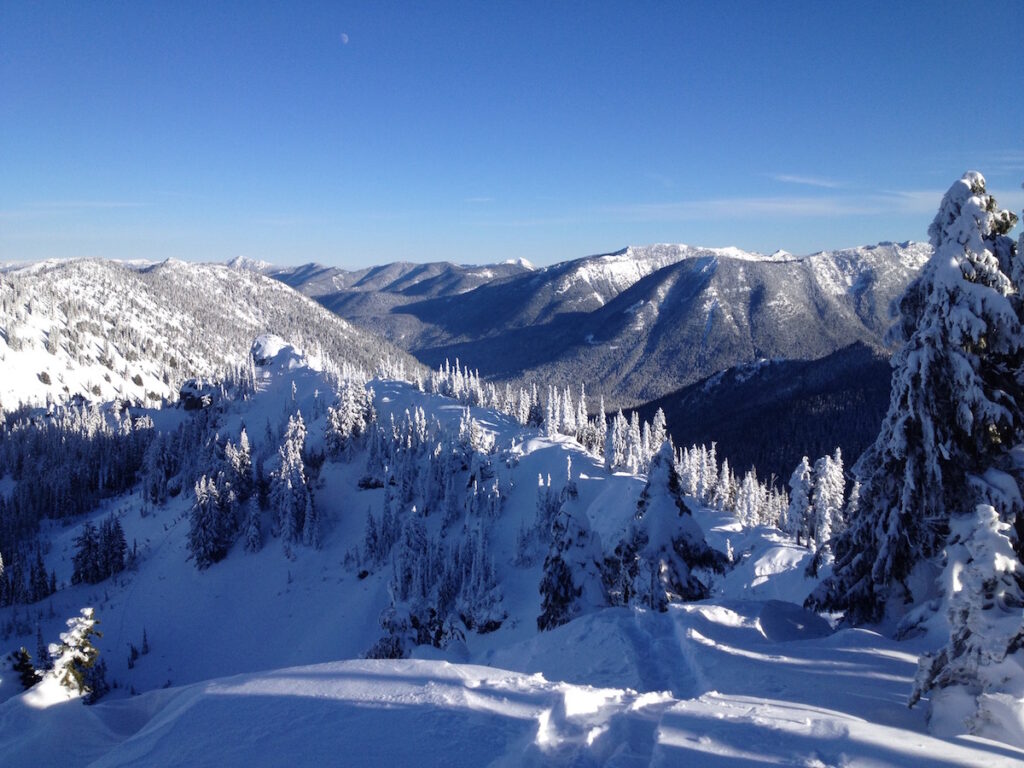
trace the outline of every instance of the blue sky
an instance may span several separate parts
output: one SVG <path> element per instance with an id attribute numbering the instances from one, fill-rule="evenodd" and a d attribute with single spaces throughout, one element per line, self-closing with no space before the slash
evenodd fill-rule
<path id="1" fill-rule="evenodd" d="M 240 255 L 285 264 L 315 261 L 350 267 L 395 260 L 484 262 L 523 257 L 541 265 L 638 243 L 673 242 L 799 253 L 890 240 L 923 239 L 942 192 L 967 168 L 983 171 L 1002 205 L 1021 211 L 1024 175 L 1024 14 L 1020 2 L 852 2 L 392 3 L 137 2 L 43 3 L 0 0 L 0 261 L 79 256 L 224 260 Z"/>

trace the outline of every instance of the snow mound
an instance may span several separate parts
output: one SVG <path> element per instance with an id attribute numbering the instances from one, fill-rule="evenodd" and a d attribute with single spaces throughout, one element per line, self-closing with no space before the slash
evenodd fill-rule
<path id="1" fill-rule="evenodd" d="M 287 760 L 308 765 L 345 765 L 494 766 L 835 765 L 1020 766 L 1024 751 L 979 739 L 944 741 L 907 726 L 916 719 L 900 702 L 891 700 L 893 684 L 906 684 L 899 673 L 913 662 L 890 650 L 882 668 L 850 670 L 860 653 L 836 662 L 805 646 L 793 657 L 765 654 L 725 643 L 723 634 L 741 629 L 752 617 L 707 605 L 711 611 L 674 611 L 656 618 L 662 629 L 677 627 L 676 641 L 706 646 L 701 682 L 715 686 L 691 696 L 549 681 L 544 675 L 432 660 L 352 660 L 223 678 L 85 707 L 77 700 L 36 710 L 21 695 L 0 705 L 0 751 L 8 768 L 45 765 L 142 766 L 272 766 Z M 862 653 L 876 636 L 864 632 L 852 638 L 852 648 Z M 713 636 L 701 635 L 689 618 L 708 619 Z M 754 679 L 763 690 L 756 696 L 741 691 Z M 678 663 L 696 656 L 684 648 Z M 864 718 L 882 711 L 882 723 Z"/>
<path id="2" fill-rule="evenodd" d="M 265 368 L 276 368 L 282 370 L 292 370 L 307 366 L 307 360 L 301 352 L 280 337 L 273 334 L 264 334 L 259 336 L 254 340 L 251 350 L 253 361 L 257 366 Z"/>
<path id="3" fill-rule="evenodd" d="M 278 766 L 286 754 L 307 765 L 336 765 L 341 754 L 347 766 L 409 765 L 430 766 L 469 765 L 598 765 L 612 763 L 624 734 L 644 735 L 650 751 L 658 715 L 672 700 L 666 696 L 548 682 L 540 675 L 524 675 L 491 668 L 424 660 L 364 661 L 340 662 L 227 678 L 86 708 L 73 701 L 59 720 L 39 717 L 18 698 L 0 708 L 0 722 L 19 727 L 3 729 L 0 742 L 7 766 L 37 765 L 55 755 L 46 742 L 59 742 L 64 764 L 92 764 L 107 766 Z M 83 742 L 55 737 L 48 727 L 56 723 L 84 730 L 88 720 L 102 737 Z"/>

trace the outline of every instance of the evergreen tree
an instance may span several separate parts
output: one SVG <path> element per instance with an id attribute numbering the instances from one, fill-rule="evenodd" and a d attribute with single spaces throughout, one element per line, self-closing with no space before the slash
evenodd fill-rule
<path id="1" fill-rule="evenodd" d="M 724 557 L 710 548 L 705 540 L 703 532 L 683 500 L 679 475 L 675 468 L 672 445 L 667 441 L 651 462 L 647 483 L 639 501 L 635 520 L 612 556 L 606 557 L 604 565 L 604 581 L 611 603 L 626 605 L 636 604 L 661 611 L 665 611 L 670 601 L 702 599 L 708 595 L 708 586 L 694 571 L 699 568 L 719 570 L 724 566 Z"/>
<path id="2" fill-rule="evenodd" d="M 111 575 L 118 573 L 124 570 L 126 564 L 127 546 L 125 534 L 119 519 L 114 515 L 110 515 L 100 526 L 99 535 L 101 578 L 106 578 Z"/>
<path id="3" fill-rule="evenodd" d="M 241 430 L 238 447 L 229 441 L 225 448 L 225 455 L 230 471 L 228 482 L 235 491 L 239 503 L 245 504 L 253 494 L 255 485 L 251 455 L 251 449 L 247 433 L 244 426 Z"/>
<path id="4" fill-rule="evenodd" d="M 799 545 L 803 537 L 804 543 L 809 546 L 810 512 L 810 496 L 812 481 L 812 471 L 808 458 L 804 456 L 792 475 L 789 482 L 790 492 L 790 500 L 784 528 L 785 532 L 794 537 Z"/>
<path id="5" fill-rule="evenodd" d="M 303 457 L 306 435 L 305 426 L 300 412 L 289 418 L 284 441 L 279 450 L 280 466 L 274 476 L 271 494 L 278 522 L 278 531 L 286 546 L 299 541 L 303 530 L 305 513 L 312 503 L 310 491 L 307 484 Z"/>
<path id="6" fill-rule="evenodd" d="M 195 500 L 190 513 L 189 521 L 190 525 L 188 537 L 190 551 L 193 556 L 197 568 L 204 569 L 223 558 L 227 552 L 227 547 L 221 535 L 221 528 L 219 520 L 221 507 L 219 493 L 215 483 L 204 474 L 194 487 Z"/>
<path id="7" fill-rule="evenodd" d="M 604 452 L 606 444 L 608 429 L 607 417 L 605 407 L 603 394 L 599 401 L 599 410 L 595 425 L 596 428 L 594 441 L 598 451 Z"/>
<path id="8" fill-rule="evenodd" d="M 1009 276 L 1020 270 L 1011 240 L 1005 236 L 1017 219 L 1010 212 L 999 211 L 980 174 L 968 172 L 947 191 L 928 233 L 935 253 L 898 302 L 901 318 L 894 332 L 902 346 L 894 357 L 891 403 L 877 440 L 861 459 L 861 488 L 858 513 L 835 543 L 834 573 L 807 599 L 810 606 L 830 610 L 845 610 L 849 622 L 878 621 L 890 600 L 915 601 L 907 580 L 915 564 L 936 557 L 943 548 L 951 514 L 986 501 L 1008 516 L 1018 512 L 1019 494 L 992 493 L 996 486 L 975 481 L 991 469 L 1005 465 L 1007 454 L 1020 433 L 1022 395 L 1014 374 L 1020 367 L 1022 336 L 1014 285 Z"/>
<path id="9" fill-rule="evenodd" d="M 950 721 L 959 728 L 966 721 L 970 732 L 984 735 L 986 720 L 997 723 L 1000 718 L 985 718 L 988 706 L 1006 707 L 998 701 L 1018 699 L 1024 687 L 1024 568 L 1013 551 L 1011 526 L 1001 521 L 998 513 L 991 505 L 977 506 L 974 515 L 959 515 L 952 519 L 944 581 L 948 617 L 951 630 L 948 643 L 939 652 L 922 656 L 910 701 L 911 707 L 926 693 L 931 693 L 929 716 Z M 965 699 L 971 704 L 967 710 L 958 702 Z M 1012 741 L 1024 741 L 1018 732 Z"/>
<path id="10" fill-rule="evenodd" d="M 72 584 L 84 582 L 92 584 L 102 580 L 100 558 L 99 534 L 94 524 L 90 520 L 83 524 L 82 531 L 74 541 L 76 551 L 73 557 L 73 570 L 71 580 Z"/>
<path id="11" fill-rule="evenodd" d="M 581 613 L 585 606 L 597 607 L 606 603 L 603 591 L 601 568 L 602 559 L 600 541 L 590 528 L 585 511 L 570 513 L 564 506 L 555 516 L 551 530 L 551 546 L 544 563 L 540 589 L 542 600 L 542 613 L 537 619 L 538 630 L 544 631 L 562 625 Z"/>
<path id="12" fill-rule="evenodd" d="M 303 520 L 302 540 L 304 545 L 317 549 L 320 548 L 321 527 L 319 510 L 314 503 L 311 495 L 307 493 L 306 500 L 306 505 Z"/>
<path id="13" fill-rule="evenodd" d="M 23 645 L 20 649 L 10 654 L 10 660 L 13 671 L 17 673 L 23 689 L 28 690 L 41 680 L 42 674 L 33 666 L 31 656 Z"/>
<path id="14" fill-rule="evenodd" d="M 256 552 L 260 550 L 263 542 L 259 508 L 254 499 L 250 499 L 246 506 L 246 516 L 244 524 L 245 549 L 249 552 Z"/>
<path id="15" fill-rule="evenodd" d="M 842 529 L 842 512 L 844 503 L 845 485 L 843 474 L 843 466 L 840 449 L 838 447 L 833 457 L 823 457 L 815 463 L 811 496 L 811 505 L 813 512 L 813 523 L 811 534 L 815 548 L 820 549 L 827 547 L 832 537 L 834 529 Z"/>
<path id="16" fill-rule="evenodd" d="M 735 511 L 738 519 L 743 526 L 754 526 L 762 524 L 762 515 L 767 503 L 767 497 L 766 488 L 757 480 L 756 472 L 753 468 L 745 473 L 736 495 L 736 507 Z"/>
<path id="17" fill-rule="evenodd" d="M 376 520 L 368 506 L 363 545 L 364 560 L 370 563 L 378 563 L 382 558 L 380 537 L 378 531 Z"/>
<path id="18" fill-rule="evenodd" d="M 722 511 L 734 509 L 736 497 L 735 479 L 732 474 L 729 465 L 728 459 L 724 458 L 722 464 L 718 479 L 715 485 L 715 490 L 712 499 L 712 506 Z"/>
<path id="19" fill-rule="evenodd" d="M 52 668 L 52 660 L 49 653 L 48 645 L 44 640 L 42 633 L 41 626 L 37 623 L 36 630 L 36 657 L 38 661 L 39 668 L 42 672 L 46 672 Z"/>
<path id="20" fill-rule="evenodd" d="M 644 466 L 644 460 L 642 446 L 642 439 L 641 428 L 638 413 L 633 410 L 626 435 L 625 458 L 625 466 L 628 471 L 635 474 L 641 471 Z"/>
<path id="21" fill-rule="evenodd" d="M 50 645 L 50 654 L 54 661 L 52 670 L 48 674 L 52 675 L 60 684 L 75 694 L 87 696 L 94 691 L 91 678 L 91 671 L 97 661 L 99 653 L 91 641 L 94 636 L 98 637 L 103 634 L 94 628 L 100 622 L 95 618 L 93 607 L 82 608 L 79 616 L 67 620 L 68 631 L 60 634 L 60 644 Z"/>

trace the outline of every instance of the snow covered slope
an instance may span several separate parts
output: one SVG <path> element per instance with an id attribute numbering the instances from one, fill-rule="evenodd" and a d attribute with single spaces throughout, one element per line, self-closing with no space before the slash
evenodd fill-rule
<path id="1" fill-rule="evenodd" d="M 546 438 L 496 412 L 472 407 L 471 440 L 495 449 L 486 456 L 502 496 L 495 510 L 435 508 L 405 529 L 390 558 L 377 564 L 362 555 L 369 515 L 379 520 L 388 501 L 407 489 L 418 500 L 415 480 L 398 471 L 394 486 L 369 483 L 369 455 L 323 460 L 311 485 L 322 525 L 319 548 L 283 545 L 265 518 L 263 548 L 249 553 L 239 540 L 222 560 L 200 571 L 190 559 L 189 514 L 194 497 L 187 488 L 161 505 L 143 503 L 140 489 L 109 500 L 90 517 L 98 521 L 116 514 L 136 555 L 133 567 L 100 583 L 68 585 L 80 522 L 44 526 L 42 555 L 61 587 L 42 604 L 0 609 L 5 648 L 35 647 L 35 626 L 49 639 L 84 605 L 94 605 L 104 635 L 97 643 L 116 689 L 93 707 L 46 697 L 44 688 L 21 694 L 10 670 L 0 670 L 0 752 L 5 766 L 235 765 L 329 764 L 344 756 L 345 764 L 510 765 L 761 765 L 1015 765 L 1024 759 L 1024 751 L 978 738 L 935 739 L 927 735 L 923 710 L 905 705 L 924 639 L 898 643 L 866 629 L 833 631 L 826 621 L 798 606 L 815 582 L 804 575 L 810 553 L 771 527 L 744 528 L 730 515 L 686 500 L 709 546 L 731 555 L 734 566 L 710 578 L 711 598 L 659 613 L 631 607 L 589 608 L 573 621 L 543 634 L 537 631 L 544 546 L 524 546 L 522 536 L 538 517 L 538 475 L 564 479 L 569 457 L 576 494 L 566 496 L 565 510 L 585 517 L 606 551 L 631 526 L 645 478 L 611 472 L 568 437 Z M 505 618 L 490 632 L 467 631 L 441 648 L 420 645 L 406 660 L 357 660 L 381 635 L 381 618 L 393 601 L 395 580 L 418 524 L 430 539 L 459 545 L 486 540 Z M 298 410 L 304 415 L 310 456 L 320 454 L 336 382 L 283 343 L 267 339 L 258 347 L 257 392 L 198 411 L 170 409 L 151 414 L 160 430 L 205 430 L 235 440 L 244 424 L 252 438 L 253 461 L 275 471 L 283 423 Z M 468 423 L 463 405 L 397 381 L 371 381 L 378 422 L 396 421 L 396 441 L 413 439 L 402 424 L 436 420 L 454 432 Z M 479 454 L 457 477 L 483 481 L 487 474 Z"/>
<path id="2" fill-rule="evenodd" d="M 0 739 L 6 766 L 279 766 L 283 760 L 304 765 L 545 766 L 805 765 L 810 766 L 1019 766 L 1024 752 L 979 739 L 944 741 L 915 731 L 914 717 L 891 698 L 908 666 L 906 655 L 868 637 L 849 635 L 815 649 L 796 639 L 786 643 L 752 640 L 747 647 L 735 637 L 758 634 L 758 617 L 705 607 L 690 615 L 674 612 L 664 629 L 690 639 L 691 652 L 717 670 L 713 680 L 722 687 L 688 698 L 666 692 L 573 684 L 492 667 L 425 660 L 339 662 L 223 678 L 86 708 L 76 701 L 36 710 L 29 694 L 0 707 Z M 592 648 L 590 644 L 561 646 L 553 662 Z M 874 666 L 857 660 L 873 655 Z"/>
<path id="3" fill-rule="evenodd" d="M 100 402 L 116 399 L 152 404 L 163 398 L 175 399 L 182 381 L 191 377 L 221 375 L 226 369 L 246 364 L 246 352 L 254 335 L 263 332 L 277 332 L 332 360 L 374 370 L 383 356 L 413 367 L 414 363 L 405 353 L 342 320 L 278 282 L 248 271 L 173 261 L 141 267 L 99 260 L 42 263 L 0 271 L 0 404 L 10 410 L 20 402 L 39 404 L 48 399 L 60 402 L 78 395 Z"/>

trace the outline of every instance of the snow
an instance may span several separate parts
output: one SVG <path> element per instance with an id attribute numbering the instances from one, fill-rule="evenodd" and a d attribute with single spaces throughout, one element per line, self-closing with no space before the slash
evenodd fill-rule
<path id="1" fill-rule="evenodd" d="M 625 607 L 592 609 L 553 631 L 537 633 L 541 563 L 515 564 L 516 534 L 536 513 L 536 477 L 564 478 L 567 455 L 580 493 L 567 509 L 583 515 L 608 552 L 633 523 L 645 477 L 609 472 L 570 438 L 547 438 L 494 412 L 472 407 L 471 415 L 498 449 L 516 444 L 499 472 L 510 488 L 488 534 L 508 618 L 498 630 L 441 648 L 418 648 L 414 659 L 379 661 L 358 658 L 382 635 L 377 619 L 389 600 L 390 565 L 361 576 L 344 558 L 362 539 L 367 508 L 380 511 L 386 489 L 356 490 L 363 468 L 357 463 L 325 463 L 314 495 L 324 520 L 321 550 L 298 548 L 287 558 L 279 540 L 268 536 L 261 552 L 246 554 L 239 543 L 224 560 L 200 572 L 188 558 L 187 492 L 142 517 L 137 494 L 110 500 L 94 517 L 116 513 L 139 552 L 138 567 L 100 584 L 61 588 L 49 601 L 53 615 L 40 620 L 49 639 L 84 605 L 94 605 L 103 637 L 95 641 L 120 687 L 91 708 L 43 685 L 20 695 L 13 674 L 0 669 L 0 749 L 4 766 L 196 766 L 309 764 L 384 765 L 843 765 L 1021 765 L 1024 750 L 954 731 L 943 739 L 929 734 L 924 709 L 906 707 L 925 637 L 898 642 L 866 629 L 833 630 L 827 621 L 800 606 L 816 582 L 804 574 L 811 553 L 771 527 L 744 528 L 732 517 L 687 498 L 693 525 L 717 552 L 734 552 L 735 566 L 721 574 L 706 574 L 712 596 L 696 603 L 671 604 L 665 613 Z M 281 338 L 264 336 L 257 340 L 259 392 L 249 400 L 229 405 L 216 428 L 234 440 L 244 422 L 258 455 L 266 423 L 277 425 L 295 407 L 303 412 L 312 441 L 321 439 L 327 379 Z M 382 420 L 418 407 L 453 428 L 463 419 L 464 407 L 401 382 L 374 380 L 375 405 Z M 67 582 L 78 522 L 48 531 L 47 565 Z M 671 498 L 653 496 L 651 521 L 668 526 Z M 128 644 L 138 644 L 145 630 L 153 650 L 127 667 Z M 190 417 L 174 408 L 159 414 L 161 429 Z M 35 647 L 34 636 L 14 637 L 6 645 Z M 986 705 L 998 721 L 1003 700 L 994 696 Z M 0 623 L 12 617 L 10 608 L 0 610 Z"/>
<path id="2" fill-rule="evenodd" d="M 312 765 L 336 764 L 342 754 L 346 765 L 689 765 L 787 764 L 792 765 L 911 765 L 1012 766 L 1024 759 L 1024 752 L 982 739 L 941 740 L 920 732 L 898 694 L 914 661 L 871 633 L 851 629 L 830 637 L 831 643 L 805 639 L 771 642 L 758 635 L 748 614 L 686 606 L 661 616 L 617 609 L 583 619 L 591 631 L 560 638 L 572 625 L 543 636 L 548 665 L 588 656 L 618 630 L 633 629 L 637 642 L 648 642 L 664 668 L 697 665 L 688 678 L 689 692 L 567 682 L 542 674 L 435 660 L 343 661 L 228 677 L 85 707 L 75 700 L 35 710 L 23 695 L 0 706 L 0 743 L 7 765 L 183 766 L 280 765 L 282 759 Z M 600 655 L 578 663 L 581 676 L 590 677 L 606 659 Z"/>

